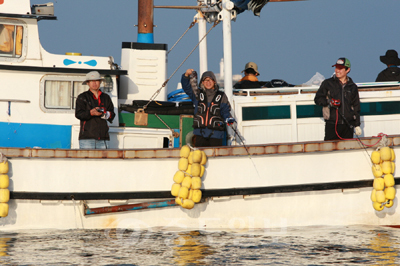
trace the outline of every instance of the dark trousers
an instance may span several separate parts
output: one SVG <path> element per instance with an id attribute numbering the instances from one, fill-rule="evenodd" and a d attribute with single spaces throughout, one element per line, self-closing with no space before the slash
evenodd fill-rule
<path id="1" fill-rule="evenodd" d="M 325 137 L 324 139 L 325 141 L 330 140 L 335 140 L 340 139 L 339 136 L 343 139 L 349 139 L 353 138 L 353 129 L 351 128 L 346 124 L 337 124 L 336 131 L 335 128 L 335 124 L 333 123 L 326 123 L 325 126 Z M 338 136 L 336 133 L 337 130 Z"/>
<path id="2" fill-rule="evenodd" d="M 194 140 L 195 138 L 194 145 L 196 147 L 207 147 L 218 146 L 222 146 L 223 141 L 222 139 L 210 138 L 205 138 L 201 136 L 197 135 L 195 135 Z"/>

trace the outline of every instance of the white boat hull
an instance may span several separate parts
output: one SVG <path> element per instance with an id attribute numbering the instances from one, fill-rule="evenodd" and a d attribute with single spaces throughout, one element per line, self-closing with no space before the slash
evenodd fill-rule
<path id="1" fill-rule="evenodd" d="M 0 219 L 1 228 L 5 230 L 41 228 L 146 228 L 161 227 L 191 229 L 240 229 L 271 228 L 292 226 L 365 224 L 370 225 L 398 225 L 400 220 L 397 197 L 392 207 L 379 212 L 374 210 L 370 198 L 373 177 L 369 155 L 373 149 L 365 149 L 355 140 L 338 142 L 317 142 L 255 146 L 247 147 L 252 156 L 247 156 L 244 147 L 205 149 L 209 159 L 206 165 L 206 172 L 202 179 L 203 201 L 190 210 L 177 206 L 85 215 L 85 209 L 151 202 L 173 199 L 168 193 L 173 183 L 173 175 L 178 169 L 179 149 L 172 149 L 109 151 L 39 150 L 31 149 L 0 149 L 9 158 L 11 199 L 9 203 L 9 213 L 7 217 Z M 400 137 L 388 138 L 396 153 L 400 150 Z M 376 143 L 376 138 L 362 141 L 370 143 Z"/>

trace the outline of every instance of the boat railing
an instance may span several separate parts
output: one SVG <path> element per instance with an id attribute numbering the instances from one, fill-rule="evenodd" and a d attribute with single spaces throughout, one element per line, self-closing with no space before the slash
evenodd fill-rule
<path id="1" fill-rule="evenodd" d="M 314 93 L 318 90 L 319 86 L 311 86 L 297 85 L 293 87 L 261 88 L 237 89 L 233 89 L 233 94 L 236 96 L 259 96 L 282 95 L 305 94 Z M 400 82 L 372 82 L 368 83 L 356 83 L 359 88 L 359 91 L 373 91 L 396 90 L 400 90 Z"/>

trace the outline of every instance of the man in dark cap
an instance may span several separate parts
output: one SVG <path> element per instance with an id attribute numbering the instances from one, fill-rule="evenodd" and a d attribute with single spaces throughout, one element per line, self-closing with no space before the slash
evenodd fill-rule
<path id="1" fill-rule="evenodd" d="M 395 81 L 400 81 L 400 67 L 396 67 L 400 65 L 400 60 L 398 56 L 398 53 L 394 50 L 387 50 L 386 54 L 384 56 L 380 56 L 380 61 L 388 66 L 387 67 L 387 68 L 380 72 L 376 78 L 376 82 Z"/>
<path id="2" fill-rule="evenodd" d="M 209 71 L 204 72 L 197 87 L 197 73 L 192 69 L 188 69 L 182 76 L 181 82 L 183 90 L 191 99 L 195 108 L 194 113 L 193 127 L 194 141 L 194 146 L 197 147 L 222 146 L 225 128 L 224 126 L 224 122 L 228 125 L 234 124 L 235 120 L 230 113 L 231 107 L 225 92 L 219 91 L 219 87 L 216 81 L 216 78 L 213 72 Z"/>
<path id="3" fill-rule="evenodd" d="M 348 139 L 353 138 L 353 132 L 358 136 L 362 134 L 362 130 L 360 127 L 360 104 L 358 88 L 351 78 L 347 76 L 350 71 L 351 66 L 350 61 L 346 58 L 343 57 L 338 59 L 336 63 L 331 67 L 335 67 L 335 75 L 332 77 L 323 81 L 315 96 L 314 100 L 317 105 L 323 106 L 323 116 L 325 120 L 325 140 Z"/>

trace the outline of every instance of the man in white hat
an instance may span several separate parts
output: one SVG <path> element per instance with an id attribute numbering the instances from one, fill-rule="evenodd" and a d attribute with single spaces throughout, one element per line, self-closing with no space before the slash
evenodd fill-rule
<path id="1" fill-rule="evenodd" d="M 400 64 L 400 59 L 399 59 L 397 51 L 393 50 L 387 50 L 386 54 L 384 56 L 380 56 L 380 61 L 388 66 L 387 67 L 387 68 L 380 72 L 376 78 L 376 82 L 396 81 L 400 81 L 400 68 L 398 67 Z"/>
<path id="2" fill-rule="evenodd" d="M 108 131 L 109 129 L 107 121 L 112 122 L 115 116 L 113 103 L 112 102 L 110 96 L 100 90 L 100 85 L 103 80 L 100 75 L 100 73 L 96 71 L 87 73 L 85 81 L 81 84 L 89 86 L 89 90 L 80 94 L 77 98 L 76 103 L 75 115 L 80 121 L 79 145 L 81 149 L 107 149 L 107 145 L 106 141 L 110 140 Z"/>

